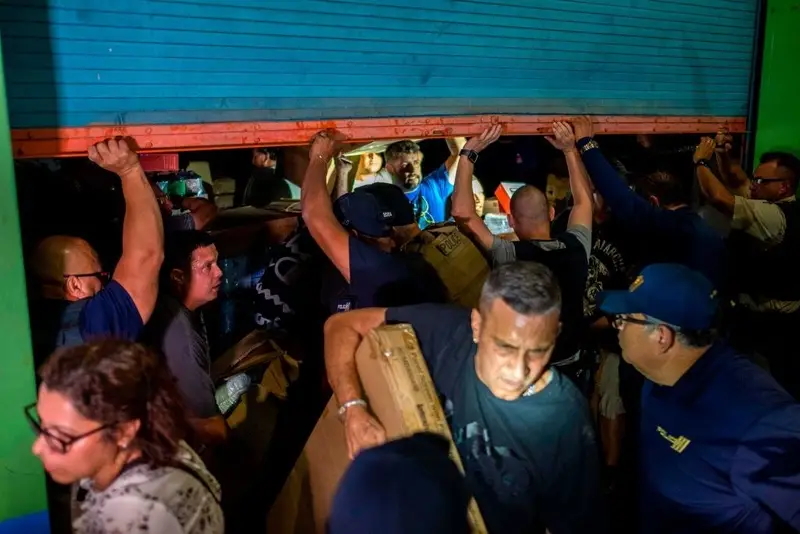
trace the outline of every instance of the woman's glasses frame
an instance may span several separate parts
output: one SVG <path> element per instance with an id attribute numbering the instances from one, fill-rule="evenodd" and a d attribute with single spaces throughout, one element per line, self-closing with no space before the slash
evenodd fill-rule
<path id="1" fill-rule="evenodd" d="M 38 417 L 35 415 L 36 403 L 32 403 L 24 408 L 24 414 L 33 431 L 38 435 L 42 436 L 49 447 L 54 451 L 63 454 L 67 454 L 72 445 L 85 438 L 107 429 L 114 427 L 116 423 L 107 424 L 76 436 L 65 438 L 54 435 L 42 427 Z"/>

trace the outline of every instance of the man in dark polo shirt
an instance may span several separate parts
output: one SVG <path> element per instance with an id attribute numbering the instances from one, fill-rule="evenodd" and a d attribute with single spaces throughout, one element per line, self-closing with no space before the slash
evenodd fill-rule
<path id="1" fill-rule="evenodd" d="M 765 371 L 715 337 L 713 327 L 718 305 L 717 291 L 705 276 L 680 264 L 653 264 L 644 269 L 627 291 L 602 292 L 598 303 L 602 311 L 614 315 L 623 357 L 646 377 L 641 398 L 640 461 L 640 532 L 648 534 L 734 533 L 763 534 L 800 529 L 800 406 Z"/>
<path id="2" fill-rule="evenodd" d="M 688 191 L 681 184 L 677 176 L 670 172 L 660 171 L 650 173 L 636 183 L 638 193 L 630 189 L 618 172 L 606 158 L 593 138 L 592 121 L 573 121 L 577 143 L 583 162 L 596 189 L 601 195 L 615 217 L 625 225 L 625 229 L 641 239 L 641 251 L 636 251 L 643 256 L 643 264 L 666 262 L 681 263 L 702 273 L 721 289 L 725 281 L 725 244 L 722 236 L 690 208 Z"/>
<path id="3" fill-rule="evenodd" d="M 419 233 L 411 204 L 400 189 L 390 184 L 377 183 L 361 187 L 341 197 L 333 205 L 325 183 L 328 164 L 339 150 L 333 133 L 322 132 L 313 140 L 302 192 L 302 217 L 311 235 L 335 268 L 324 277 L 323 297 L 331 313 L 366 307 L 412 304 L 426 302 L 443 302 L 446 297 L 444 286 L 431 266 L 418 254 L 408 254 L 397 252 L 398 246 L 409 241 L 408 231 Z"/>

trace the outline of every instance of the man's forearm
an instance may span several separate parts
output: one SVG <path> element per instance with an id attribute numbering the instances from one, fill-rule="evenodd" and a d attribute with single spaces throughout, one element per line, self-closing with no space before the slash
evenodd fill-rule
<path id="1" fill-rule="evenodd" d="M 574 205 L 592 206 L 592 194 L 586 170 L 580 157 L 576 149 L 565 153 L 566 160 L 569 174 L 569 181 L 574 201 Z"/>
<path id="2" fill-rule="evenodd" d="M 735 202 L 734 196 L 713 173 L 709 168 L 701 165 L 697 167 L 697 176 L 701 191 L 708 201 L 715 207 L 727 215 L 732 215 Z"/>
<path id="3" fill-rule="evenodd" d="M 332 198 L 334 201 L 349 192 L 349 183 L 350 167 L 341 168 L 336 164 L 335 174 L 336 172 L 336 177 L 332 194 Z"/>
<path id="4" fill-rule="evenodd" d="M 226 442 L 228 435 L 228 427 L 224 417 L 220 416 L 206 418 L 190 418 L 189 422 L 203 444 L 208 445 L 215 445 Z"/>
<path id="5" fill-rule="evenodd" d="M 328 192 L 326 181 L 328 165 L 324 160 L 317 158 L 310 161 L 306 171 L 301 192 L 301 204 L 303 217 L 307 224 L 313 214 L 319 214 L 319 210 L 328 211 L 332 211 L 332 204 Z"/>
<path id="6" fill-rule="evenodd" d="M 455 218 L 460 219 L 467 219 L 475 215 L 475 201 L 472 192 L 472 179 L 474 168 L 474 164 L 466 157 L 459 157 L 452 197 L 452 213 Z"/>
<path id="7" fill-rule="evenodd" d="M 141 268 L 150 271 L 140 273 L 144 277 L 154 276 L 160 267 L 160 261 L 148 261 L 159 258 L 163 255 L 163 220 L 154 193 L 141 166 L 137 167 L 120 176 L 126 210 L 123 223 L 122 250 L 122 259 L 141 262 Z"/>
<path id="8" fill-rule="evenodd" d="M 588 150 L 582 154 L 582 160 L 589 175 L 595 187 L 611 210 L 622 220 L 626 220 L 633 225 L 659 226 L 661 222 L 656 220 L 657 214 L 655 208 L 629 188 L 622 178 L 598 148 Z"/>
<path id="9" fill-rule="evenodd" d="M 363 397 L 363 392 L 357 370 L 355 356 L 358 347 L 362 340 L 362 336 L 355 330 L 346 326 L 330 328 L 326 325 L 325 336 L 325 362 L 328 379 L 335 396 L 339 404 Z"/>
<path id="10" fill-rule="evenodd" d="M 448 176 L 451 183 L 455 183 L 457 174 L 457 170 L 460 165 L 460 158 L 459 156 L 460 152 L 464 147 L 466 143 L 466 138 L 462 137 L 452 138 L 446 140 L 451 154 L 445 164 L 448 172 Z"/>

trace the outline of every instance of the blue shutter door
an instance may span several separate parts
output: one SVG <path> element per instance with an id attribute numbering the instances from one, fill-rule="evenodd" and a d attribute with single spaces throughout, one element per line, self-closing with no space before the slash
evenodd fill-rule
<path id="1" fill-rule="evenodd" d="M 492 114 L 573 114 L 743 117 L 746 113 L 754 35 L 756 0 L 710 0 L 700 3 L 687 0 L 385 0 L 294 0 L 1 0 L 0 15 L 11 125 L 16 129 L 83 127 L 96 124 L 142 125 L 363 118 Z"/>

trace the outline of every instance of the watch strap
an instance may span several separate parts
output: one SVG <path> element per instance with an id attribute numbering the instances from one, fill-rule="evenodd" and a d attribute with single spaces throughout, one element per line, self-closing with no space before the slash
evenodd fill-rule
<path id="1" fill-rule="evenodd" d="M 470 149 L 463 149 L 459 151 L 459 156 L 466 156 L 473 164 L 477 161 L 479 156 L 478 152 L 475 151 Z"/>
<path id="2" fill-rule="evenodd" d="M 585 138 L 578 141 L 577 145 L 581 154 L 585 154 L 588 151 L 594 149 L 598 149 L 599 147 L 598 143 L 594 139 L 590 138 Z"/>

